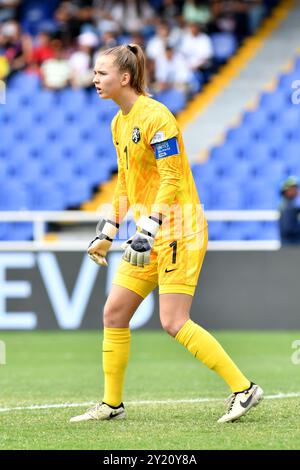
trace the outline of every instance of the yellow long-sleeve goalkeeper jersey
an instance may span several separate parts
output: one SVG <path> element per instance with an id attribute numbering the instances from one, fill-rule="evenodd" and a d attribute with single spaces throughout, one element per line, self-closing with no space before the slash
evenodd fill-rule
<path id="1" fill-rule="evenodd" d="M 125 214 L 122 210 L 127 204 L 125 211 L 130 207 L 136 222 L 142 213 L 149 216 L 154 213 L 162 213 L 165 217 L 162 225 L 156 237 L 156 243 L 168 239 L 176 239 L 204 230 L 206 222 L 200 202 L 185 150 L 181 133 L 175 118 L 169 110 L 162 104 L 148 97 L 141 95 L 135 102 L 129 113 L 124 115 L 121 110 L 117 113 L 112 122 L 112 134 L 118 157 L 118 181 L 112 203 L 116 218 L 120 222 Z"/>

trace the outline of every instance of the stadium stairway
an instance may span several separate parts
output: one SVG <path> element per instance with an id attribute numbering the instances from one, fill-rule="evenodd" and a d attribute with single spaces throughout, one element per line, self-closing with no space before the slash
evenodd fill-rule
<path id="1" fill-rule="evenodd" d="M 198 162 L 207 158 L 210 147 L 220 140 L 232 123 L 237 121 L 242 112 L 252 103 L 256 101 L 261 91 L 280 71 L 287 58 L 293 56 L 299 47 L 300 3 L 293 0 L 284 0 L 274 11 L 271 17 L 265 20 L 255 36 L 248 38 L 238 52 L 218 74 L 193 101 L 179 117 L 179 121 L 184 128 L 184 136 L 187 152 L 192 163 Z"/>

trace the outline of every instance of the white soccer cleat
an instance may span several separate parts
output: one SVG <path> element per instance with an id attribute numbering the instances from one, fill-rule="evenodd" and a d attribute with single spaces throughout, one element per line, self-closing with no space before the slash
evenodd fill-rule
<path id="1" fill-rule="evenodd" d="M 70 422 L 79 422 L 93 420 L 99 420 L 124 419 L 126 416 L 125 409 L 123 403 L 118 407 L 112 407 L 104 403 L 97 404 L 86 412 L 84 414 L 73 417 L 70 420 Z"/>
<path id="2" fill-rule="evenodd" d="M 226 400 L 226 404 L 228 407 L 227 411 L 218 421 L 218 423 L 232 422 L 238 419 L 249 411 L 252 407 L 257 406 L 263 397 L 263 392 L 262 388 L 255 384 L 251 382 L 250 388 L 242 392 L 234 393 Z"/>

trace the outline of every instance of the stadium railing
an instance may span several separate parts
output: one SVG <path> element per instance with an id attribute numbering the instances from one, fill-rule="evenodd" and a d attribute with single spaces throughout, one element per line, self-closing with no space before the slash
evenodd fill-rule
<path id="1" fill-rule="evenodd" d="M 0 218 L 1 222 L 29 222 L 33 224 L 34 230 L 34 236 L 32 241 L 0 241 L 0 251 L 86 251 L 88 239 L 84 237 L 78 242 L 78 235 L 73 239 L 65 239 L 47 240 L 45 237 L 47 233 L 46 229 L 48 223 L 66 223 L 70 224 L 97 223 L 99 219 L 99 213 L 95 212 L 73 211 L 0 211 Z M 243 222 L 255 221 L 272 222 L 277 222 L 279 218 L 279 212 L 274 210 L 262 210 L 258 211 L 206 211 L 205 214 L 208 222 L 222 221 Z M 224 241 L 209 241 L 208 250 L 266 250 L 275 251 L 280 249 L 281 245 L 280 240 L 253 240 L 233 241 L 228 240 Z M 112 246 L 112 250 L 119 251 L 122 241 L 116 241 Z M 127 219 L 130 221 L 130 214 Z"/>

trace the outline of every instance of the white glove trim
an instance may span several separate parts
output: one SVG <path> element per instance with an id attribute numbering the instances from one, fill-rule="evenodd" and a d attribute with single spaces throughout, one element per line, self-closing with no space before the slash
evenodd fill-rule
<path id="1" fill-rule="evenodd" d="M 160 227 L 159 223 L 155 222 L 154 220 L 149 218 L 144 215 L 143 214 L 137 222 L 137 227 L 148 232 L 152 235 L 152 236 L 154 239 Z"/>
<path id="2" fill-rule="evenodd" d="M 101 232 L 108 237 L 113 240 L 118 232 L 119 228 L 114 225 L 115 224 L 110 223 L 110 221 L 106 221 L 106 222 Z"/>

